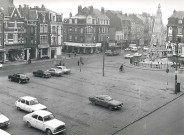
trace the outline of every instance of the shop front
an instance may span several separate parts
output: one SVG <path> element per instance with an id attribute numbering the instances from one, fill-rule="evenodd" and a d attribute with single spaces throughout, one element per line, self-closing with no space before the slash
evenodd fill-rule
<path id="1" fill-rule="evenodd" d="M 40 59 L 46 59 L 50 58 L 49 44 L 40 44 L 42 45 L 38 45 L 38 53 L 37 56 L 38 54 L 37 58 Z"/>
<path id="2" fill-rule="evenodd" d="M 69 42 L 65 42 L 64 44 L 63 51 L 70 53 L 79 53 L 88 54 L 92 54 L 100 50 L 101 46 L 101 43 L 77 43 Z"/>

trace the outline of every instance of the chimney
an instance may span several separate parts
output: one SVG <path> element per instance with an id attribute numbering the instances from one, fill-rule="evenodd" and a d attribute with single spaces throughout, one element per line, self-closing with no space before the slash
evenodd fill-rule
<path id="1" fill-rule="evenodd" d="M 174 9 L 173 14 L 176 13 L 176 9 L 175 11 Z"/>
<path id="2" fill-rule="evenodd" d="M 72 13 L 70 11 L 69 17 L 71 18 L 72 17 Z"/>
<path id="3" fill-rule="evenodd" d="M 63 13 L 61 13 L 61 19 L 63 22 Z"/>
<path id="4" fill-rule="evenodd" d="M 101 7 L 101 13 L 105 14 L 104 13 L 104 7 Z"/>
<path id="5" fill-rule="evenodd" d="M 78 14 L 81 14 L 82 10 L 82 6 L 80 4 L 78 7 Z"/>
<path id="6" fill-rule="evenodd" d="M 93 12 L 93 6 L 90 6 L 89 8 L 90 10 L 91 15 Z"/>

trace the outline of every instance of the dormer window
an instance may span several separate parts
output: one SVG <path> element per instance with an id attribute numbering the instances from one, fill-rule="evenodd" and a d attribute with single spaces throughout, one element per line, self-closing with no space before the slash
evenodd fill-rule
<path id="1" fill-rule="evenodd" d="M 180 18 L 178 21 L 178 24 L 182 24 L 182 20 Z"/>

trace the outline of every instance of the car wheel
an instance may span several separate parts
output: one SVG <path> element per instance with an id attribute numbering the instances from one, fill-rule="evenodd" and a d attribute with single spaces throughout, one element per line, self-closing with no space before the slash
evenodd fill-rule
<path id="1" fill-rule="evenodd" d="M 16 110 L 21 111 L 21 108 L 19 107 L 16 108 L 18 109 Z"/>
<path id="2" fill-rule="evenodd" d="M 21 80 L 19 80 L 19 84 L 21 84 Z"/>
<path id="3" fill-rule="evenodd" d="M 113 108 L 112 105 L 111 107 L 110 105 L 109 108 L 112 112 Z"/>
<path id="4" fill-rule="evenodd" d="M 47 129 L 46 132 L 47 135 L 52 135 L 52 133 L 50 129 Z"/>
<path id="5" fill-rule="evenodd" d="M 31 126 L 30 122 L 27 121 L 26 125 L 30 128 L 31 128 Z"/>

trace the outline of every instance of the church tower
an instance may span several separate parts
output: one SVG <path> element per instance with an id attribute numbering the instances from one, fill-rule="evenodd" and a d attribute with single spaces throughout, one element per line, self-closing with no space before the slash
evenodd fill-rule
<path id="1" fill-rule="evenodd" d="M 153 30 L 151 40 L 151 46 L 156 46 L 158 47 L 164 45 L 164 32 L 163 27 L 162 16 L 161 7 L 159 3 L 158 8 L 154 21 L 153 26 Z"/>

